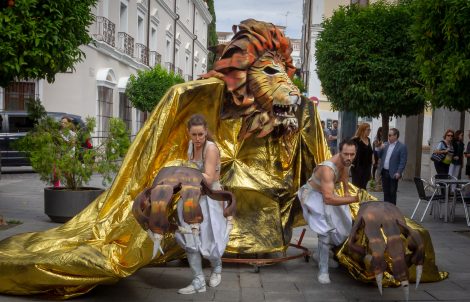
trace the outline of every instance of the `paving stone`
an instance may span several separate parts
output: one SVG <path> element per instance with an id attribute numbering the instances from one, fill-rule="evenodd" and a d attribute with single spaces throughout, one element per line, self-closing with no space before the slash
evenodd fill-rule
<path id="1" fill-rule="evenodd" d="M 265 295 L 265 300 L 271 302 L 295 302 L 308 301 L 303 295 L 302 293 L 295 293 L 275 292 L 266 292 Z"/>
<path id="2" fill-rule="evenodd" d="M 239 301 L 240 299 L 240 290 L 225 290 L 217 289 L 215 293 L 215 301 Z"/>
<path id="3" fill-rule="evenodd" d="M 244 301 L 250 302 L 253 301 L 263 301 L 265 300 L 265 296 L 264 291 L 262 288 L 245 288 L 247 287 L 243 288 L 242 287 L 241 294 L 242 295 L 241 300 Z"/>
<path id="4" fill-rule="evenodd" d="M 240 286 L 242 287 L 246 287 L 251 288 L 249 287 L 261 288 L 261 283 L 260 274 L 254 273 L 241 273 L 240 276 Z"/>

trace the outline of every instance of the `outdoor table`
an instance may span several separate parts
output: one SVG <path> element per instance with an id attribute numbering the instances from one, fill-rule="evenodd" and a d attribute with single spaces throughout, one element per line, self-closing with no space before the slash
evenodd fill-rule
<path id="1" fill-rule="evenodd" d="M 436 184 L 440 184 L 445 186 L 445 207 L 444 218 L 444 222 L 448 222 L 448 218 L 452 223 L 454 217 L 453 213 L 455 205 L 456 198 L 456 194 L 454 192 L 454 197 L 453 204 L 450 215 L 450 218 L 449 215 L 448 211 L 449 195 L 449 187 L 452 185 L 460 186 L 458 185 L 464 185 L 470 182 L 470 180 L 468 179 L 437 179 L 435 180 Z"/>

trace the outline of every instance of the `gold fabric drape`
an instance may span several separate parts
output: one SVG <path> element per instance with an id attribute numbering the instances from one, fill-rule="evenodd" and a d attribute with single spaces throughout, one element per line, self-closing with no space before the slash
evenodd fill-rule
<path id="1" fill-rule="evenodd" d="M 185 160 L 188 141 L 185 124 L 192 114 L 201 113 L 206 116 L 212 136 L 221 150 L 222 162 L 221 181 L 225 188 L 233 192 L 237 198 L 237 216 L 227 249 L 227 253 L 256 253 L 284 251 L 291 238 L 292 227 L 305 225 L 296 195 L 297 190 L 309 177 L 315 164 L 327 158 L 329 154 L 315 107 L 304 99 L 298 113 L 300 131 L 286 139 L 270 136 L 260 139 L 253 137 L 237 143 L 237 135 L 241 125 L 239 120 L 220 120 L 225 86 L 224 82 L 212 78 L 205 80 L 195 81 L 175 86 L 168 92 L 151 115 L 133 142 L 111 187 L 81 213 L 62 226 L 42 232 L 17 235 L 0 242 L 0 292 L 11 294 L 43 294 L 65 299 L 86 293 L 99 284 L 114 282 L 133 273 L 151 262 L 152 242 L 134 219 L 131 210 L 134 197 L 151 183 L 160 169 L 171 161 Z M 176 245 L 172 235 L 168 234 L 161 245 L 165 253 L 152 262 L 161 263 L 183 256 L 182 250 Z M 436 281 L 442 278 L 435 266 L 433 258 L 427 261 L 424 271 L 425 281 Z M 426 257 L 434 254 L 429 236 L 425 230 L 416 225 L 427 237 Z M 362 273 L 359 263 L 342 261 L 352 271 L 355 266 Z M 356 279 L 366 281 L 370 280 L 357 273 Z"/>

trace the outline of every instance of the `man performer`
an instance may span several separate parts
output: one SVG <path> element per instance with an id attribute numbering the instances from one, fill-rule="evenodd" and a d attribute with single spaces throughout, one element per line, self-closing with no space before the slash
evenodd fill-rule
<path id="1" fill-rule="evenodd" d="M 330 247 L 342 244 L 349 235 L 352 225 L 352 219 L 348 204 L 360 201 L 360 196 L 350 196 L 348 188 L 349 169 L 356 154 L 356 144 L 351 140 L 340 143 L 339 153 L 316 166 L 311 177 L 305 185 L 298 190 L 298 195 L 301 202 L 304 217 L 310 228 L 317 233 L 318 239 L 318 262 L 319 268 L 318 281 L 322 284 L 326 284 L 330 283 L 328 267 Z M 335 188 L 340 182 L 343 184 L 344 192 L 344 197 L 335 195 Z"/>
<path id="2" fill-rule="evenodd" d="M 395 128 L 390 128 L 388 135 L 388 143 L 384 144 L 379 148 L 378 153 L 380 160 L 380 168 L 379 168 L 382 178 L 382 186 L 384 194 L 384 201 L 392 203 L 396 205 L 396 195 L 398 186 L 398 182 L 402 177 L 407 161 L 407 149 L 405 145 L 398 140 L 399 136 L 399 130 Z"/>

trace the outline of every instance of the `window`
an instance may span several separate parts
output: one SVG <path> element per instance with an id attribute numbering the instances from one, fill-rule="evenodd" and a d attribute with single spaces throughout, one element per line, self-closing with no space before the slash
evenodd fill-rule
<path id="1" fill-rule="evenodd" d="M 138 110 L 137 113 L 137 130 L 140 130 L 144 124 L 147 118 L 147 112 L 145 112 Z"/>
<path id="2" fill-rule="evenodd" d="M 120 7 L 120 17 L 119 28 L 119 32 L 127 32 L 128 28 L 128 9 L 127 5 L 125 3 L 121 2 Z"/>
<path id="3" fill-rule="evenodd" d="M 98 86 L 98 122 L 99 120 L 98 135 L 99 139 L 103 138 L 108 137 L 109 133 L 109 120 L 113 115 L 112 109 L 113 105 L 113 89 L 108 87 L 102 86 Z"/>
<path id="4" fill-rule="evenodd" d="M 150 46 L 150 50 L 155 51 L 156 51 L 157 47 L 157 29 L 154 27 L 151 28 Z"/>
<path id="5" fill-rule="evenodd" d="M 125 123 L 128 130 L 132 130 L 131 127 L 132 118 L 131 115 L 131 110 L 132 108 L 129 100 L 127 96 L 124 92 L 120 92 L 119 95 L 119 116 Z"/>
<path id="6" fill-rule="evenodd" d="M 35 94 L 36 88 L 35 82 L 11 82 L 4 90 L 4 110 L 26 110 L 26 101 L 29 99 L 34 99 L 38 96 Z"/>
<path id="7" fill-rule="evenodd" d="M 137 43 L 139 43 L 143 44 L 144 42 L 144 21 L 143 17 L 139 16 L 138 15 L 137 22 Z"/>
<path id="8" fill-rule="evenodd" d="M 26 116 L 16 116 L 10 115 L 8 120 L 9 128 L 9 132 L 13 133 L 16 132 L 27 132 L 31 131 L 34 127 L 34 123 L 33 120 Z"/>
<path id="9" fill-rule="evenodd" d="M 166 62 L 172 62 L 171 55 L 171 42 L 168 40 L 166 40 Z"/>

